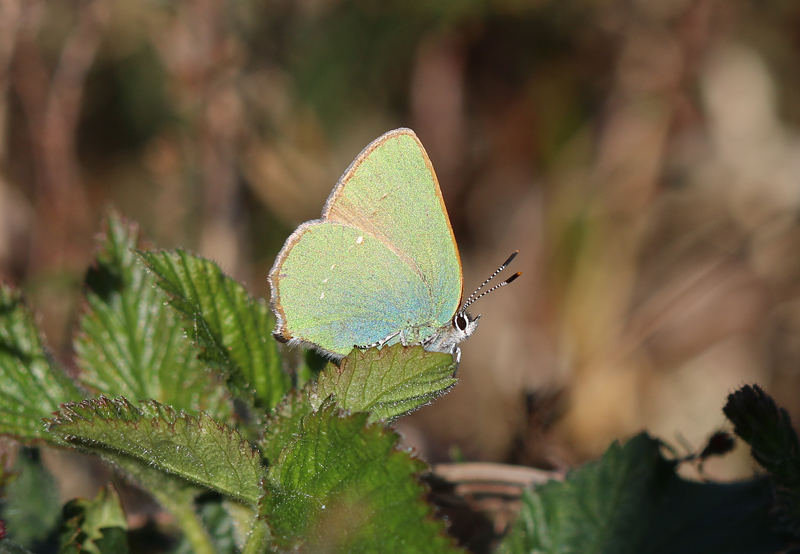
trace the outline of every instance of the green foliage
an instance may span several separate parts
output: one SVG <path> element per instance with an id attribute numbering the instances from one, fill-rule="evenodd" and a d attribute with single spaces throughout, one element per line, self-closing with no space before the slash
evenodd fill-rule
<path id="1" fill-rule="evenodd" d="M 778 553 L 785 545 L 785 539 L 774 531 L 776 520 L 772 512 L 772 496 L 768 481 L 764 479 L 728 484 L 699 483 L 683 480 L 675 472 L 678 463 L 662 458 L 659 442 L 643 433 L 633 438 L 624 445 L 612 444 L 601 460 L 588 464 L 569 474 L 564 482 L 552 481 L 525 493 L 518 521 L 500 549 L 502 554 L 584 552 L 616 554 L 635 553 L 667 554 L 677 552 L 692 554 L 716 552 L 730 554 Z"/>
<path id="2" fill-rule="evenodd" d="M 0 434 L 8 435 L 25 442 L 46 437 L 41 420 L 56 410 L 61 403 L 82 398 L 76 387 L 57 366 L 47 351 L 33 317 L 24 304 L 20 293 L 0 282 Z"/>
<path id="3" fill-rule="evenodd" d="M 14 292 L 4 289 L 5 298 L 17 301 L 6 313 L 8 339 L 28 338 L 25 348 L 13 348 L 16 378 L 0 381 L 0 390 L 9 390 L 9 384 L 31 382 L 32 358 L 48 362 L 38 386 L 61 386 L 45 410 L 38 406 L 25 423 L 43 438 L 99 455 L 147 490 L 173 514 L 186 535 L 178 550 L 201 553 L 261 551 L 276 531 L 252 511 L 264 494 L 262 458 L 271 464 L 270 496 L 260 505 L 279 526 L 278 542 L 318 544 L 321 519 L 310 518 L 306 527 L 286 533 L 290 515 L 306 505 L 287 493 L 291 484 L 280 479 L 292 474 L 300 460 L 325 453 L 326 472 L 304 476 L 313 483 L 322 475 L 327 485 L 305 499 L 313 505 L 330 505 L 324 515 L 361 514 L 351 524 L 352 540 L 339 541 L 343 548 L 370 549 L 372 545 L 401 541 L 413 551 L 427 551 L 433 545 L 452 545 L 421 498 L 423 490 L 413 477 L 426 466 L 394 448 L 397 437 L 381 425 L 367 425 L 367 421 L 394 418 L 431 400 L 454 384 L 452 356 L 399 347 L 354 353 L 338 367 L 330 364 L 318 383 L 288 394 L 291 382 L 270 332 L 275 322 L 263 301 L 255 301 L 211 262 L 183 253 L 142 253 L 155 275 L 148 273 L 132 250 L 140 246 L 137 229 L 112 212 L 107 218 L 94 263 L 86 278 L 86 304 L 75 345 L 81 382 L 92 392 L 120 395 L 114 401 L 104 396 L 78 402 L 81 393 L 46 357 L 35 326 Z M 81 500 L 68 504 L 62 529 L 62 552 L 125 550 L 123 525 L 105 525 L 97 509 L 117 499 L 103 496 L 92 502 Z M 259 453 L 233 429 L 221 423 L 231 417 L 219 394 L 212 392 L 213 374 L 199 365 L 198 356 L 228 376 L 234 400 L 274 410 L 261 434 Z M 26 494 L 14 494 L 39 515 L 49 515 L 54 530 L 58 512 L 44 510 Z M 191 321 L 190 336 L 202 349 L 195 349 L 184 334 L 176 313 Z M 208 489 L 222 493 L 228 500 L 196 503 Z M 39 523 L 24 540 L 31 545 L 49 525 Z M 338 408 L 364 413 L 340 418 Z M 27 471 L 40 486 L 46 476 Z M 402 532 L 405 527 L 419 529 L 410 539 Z M 362 470 L 354 475 L 348 469 L 356 460 Z M 156 283 L 170 295 L 169 307 Z M 36 345 L 38 357 L 20 355 L 30 351 Z M 57 503 L 51 495 L 46 504 L 57 509 Z M 17 397 L 37 397 L 24 390 Z M 22 320 L 24 334 L 16 328 Z"/>
<path id="4" fill-rule="evenodd" d="M 11 540 L 6 539 L 4 540 L 0 540 L 0 554 L 33 554 L 28 550 L 16 543 Z"/>
<path id="5" fill-rule="evenodd" d="M 116 451 L 141 460 L 165 471 L 255 505 L 261 495 L 259 482 L 263 475 L 258 454 L 236 431 L 202 414 L 195 416 L 177 412 L 152 400 L 137 407 L 123 398 L 113 400 L 100 397 L 78 403 L 65 404 L 53 419 L 49 420 L 49 431 L 66 441 L 89 450 L 103 449 Z"/>
<path id="6" fill-rule="evenodd" d="M 68 446 L 98 455 L 151 494 L 171 514 L 183 534 L 173 554 L 250 554 L 277 551 L 444 553 L 461 551 L 423 500 L 425 491 L 416 478 L 428 466 L 397 448 L 398 437 L 386 423 L 436 399 L 455 384 L 453 356 L 400 345 L 351 353 L 338 364 L 305 363 L 301 352 L 281 350 L 269 336 L 275 322 L 263 301 L 253 299 L 212 262 L 181 252 L 133 252 L 140 247 L 137 229 L 112 212 L 107 218 L 94 264 L 86 275 L 86 301 L 75 346 L 80 383 L 90 392 L 108 395 L 86 399 L 48 355 L 35 324 L 17 292 L 0 285 L 0 434 Z M 786 415 L 758 387 L 746 387 L 732 396 L 725 411 L 771 477 L 730 484 L 686 482 L 676 475 L 677 462 L 664 459 L 659 442 L 641 434 L 622 446 L 614 444 L 600 460 L 570 473 L 565 482 L 551 482 L 525 494 L 519 519 L 500 549 L 505 554 L 567 552 L 627 553 L 708 552 L 763 554 L 781 551 L 788 539 L 775 528 L 800 529 L 800 443 Z M 104 491 L 94 500 L 72 500 L 59 515 L 57 487 L 34 451 L 24 450 L 19 457 L 16 480 L 0 474 L 6 497 L 1 508 L 12 541 L 0 540 L 0 554 L 19 553 L 49 547 L 60 537 L 62 553 L 127 553 L 127 524 L 115 493 Z M 776 513 L 771 482 L 776 483 L 782 511 Z M 724 441 L 707 453 L 726 451 Z M 284 367 L 302 368 L 291 377 Z"/>
<path id="7" fill-rule="evenodd" d="M 261 502 L 261 511 L 270 526 L 277 546 L 283 549 L 296 548 L 311 552 L 320 551 L 349 553 L 364 552 L 402 553 L 425 552 L 460 552 L 444 533 L 444 525 L 431 519 L 431 509 L 420 499 L 424 488 L 413 478 L 426 468 L 425 464 L 396 448 L 398 436 L 380 424 L 367 424 L 368 414 L 342 415 L 333 403 L 328 402 L 318 411 L 304 418 L 299 432 L 270 468 L 266 482 L 266 495 Z"/>
<path id="8" fill-rule="evenodd" d="M 163 295 L 155 286 L 155 278 L 142 265 L 132 250 L 138 246 L 138 232 L 134 225 L 125 223 L 120 216 L 112 212 L 107 217 L 94 264 L 88 271 L 86 279 L 86 298 L 88 307 L 80 322 L 80 333 L 75 342 L 78 365 L 81 369 L 81 381 L 93 392 L 112 397 L 121 396 L 134 400 L 152 399 L 177 409 L 194 413 L 202 409 L 218 419 L 224 420 L 229 417 L 230 409 L 219 387 L 214 387 L 213 377 L 197 359 L 199 352 L 186 338 L 173 310 L 164 304 Z"/>
<path id="9" fill-rule="evenodd" d="M 285 446 L 300 432 L 303 418 L 311 413 L 313 409 L 308 389 L 289 394 L 275 410 L 265 425 L 265 431 L 259 445 L 263 458 L 271 463 L 275 461 Z"/>
<path id="10" fill-rule="evenodd" d="M 203 358 L 209 363 L 225 372 L 229 376 L 235 396 L 240 396 L 250 390 L 254 391 L 256 404 L 270 410 L 278 404 L 291 387 L 289 375 L 283 371 L 277 345 L 270 335 L 276 321 L 263 301 L 257 301 L 250 297 L 241 285 L 223 273 L 217 265 L 210 261 L 181 251 L 175 253 L 161 252 L 141 252 L 142 257 L 159 278 L 158 285 L 170 295 L 170 304 L 181 313 L 190 324 L 189 333 L 203 351 Z"/>
<path id="11" fill-rule="evenodd" d="M 38 450 L 25 448 L 19 451 L 14 470 L 17 477 L 5 488 L 5 498 L 2 504 L 2 519 L 5 520 L 7 533 L 9 538 L 24 547 L 33 548 L 44 541 L 46 537 L 56 530 L 60 515 L 59 494 L 55 479 L 43 464 Z"/>
<path id="12" fill-rule="evenodd" d="M 102 488 L 94 500 L 76 499 L 66 503 L 63 512 L 63 522 L 61 530 L 61 546 L 59 554 L 127 554 L 129 551 L 126 534 L 128 526 L 119 498 L 113 488 Z"/>
<path id="13" fill-rule="evenodd" d="M 451 355 L 437 352 L 426 352 L 422 346 L 407 347 L 397 344 L 391 347 L 375 348 L 364 351 L 355 348 L 338 366 L 330 363 L 319 377 L 315 405 L 320 405 L 329 395 L 334 395 L 340 407 L 354 412 L 361 411 L 370 412 L 370 421 L 395 419 L 428 403 L 447 392 L 457 381 L 454 375 L 456 365 Z"/>

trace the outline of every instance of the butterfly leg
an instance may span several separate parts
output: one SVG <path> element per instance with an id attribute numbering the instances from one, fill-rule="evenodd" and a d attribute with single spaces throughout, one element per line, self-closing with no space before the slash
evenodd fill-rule
<path id="1" fill-rule="evenodd" d="M 379 348 L 383 346 L 391 340 L 398 335 L 401 335 L 401 342 L 405 339 L 401 331 L 397 331 L 380 340 L 370 344 L 364 345 L 356 345 L 354 347 L 362 350 L 366 350 L 372 348 L 379 347 Z"/>
<path id="2" fill-rule="evenodd" d="M 460 364 L 461 350 L 457 344 L 452 344 L 448 351 L 446 346 L 436 343 L 440 336 L 439 332 L 426 338 L 422 343 L 423 346 L 426 350 L 438 352 L 449 353 L 454 357 L 456 365 Z"/>

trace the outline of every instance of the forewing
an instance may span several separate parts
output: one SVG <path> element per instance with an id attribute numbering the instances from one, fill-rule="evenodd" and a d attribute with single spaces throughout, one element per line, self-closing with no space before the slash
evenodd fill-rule
<path id="1" fill-rule="evenodd" d="M 340 180 L 327 202 L 323 214 L 324 220 L 343 224 L 362 231 L 380 242 L 406 267 L 416 274 L 426 291 L 424 298 L 430 299 L 434 327 L 440 327 L 450 320 L 460 305 L 462 293 L 462 275 L 459 254 L 440 189 L 430 160 L 416 135 L 410 129 L 399 129 L 387 133 L 375 140 L 359 155 Z"/>

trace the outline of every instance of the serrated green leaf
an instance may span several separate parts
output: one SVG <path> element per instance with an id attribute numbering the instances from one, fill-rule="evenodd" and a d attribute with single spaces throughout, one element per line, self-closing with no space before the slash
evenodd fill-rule
<path id="1" fill-rule="evenodd" d="M 259 448 L 264 459 L 272 463 L 277 460 L 280 453 L 301 430 L 302 419 L 313 411 L 308 389 L 288 394 L 284 399 L 273 411 L 264 428 L 264 433 L 259 442 Z"/>
<path id="2" fill-rule="evenodd" d="M 102 397 L 77 403 L 68 403 L 49 423 L 49 430 L 67 442 L 92 450 L 99 448 L 115 450 L 149 463 L 158 468 L 251 504 L 256 504 L 261 493 L 259 483 L 263 475 L 259 454 L 234 430 L 202 414 L 195 416 L 176 412 L 168 407 L 155 402 L 147 402 L 138 407 L 122 398 L 112 400 Z"/>
<path id="3" fill-rule="evenodd" d="M 800 440 L 792 424 L 790 414 L 784 409 L 779 407 L 765 391 L 756 385 L 747 385 L 729 395 L 723 412 L 734 425 L 734 432 L 752 447 L 754 457 L 758 463 L 794 488 L 800 485 Z"/>
<path id="4" fill-rule="evenodd" d="M 57 529 L 60 513 L 60 499 L 57 484 L 51 473 L 42 463 L 39 450 L 25 448 L 19 451 L 14 470 L 17 476 L 6 488 L 1 512 L 6 524 L 6 530 L 9 538 L 27 548 L 33 548 L 42 544 L 52 532 Z"/>
<path id="5" fill-rule="evenodd" d="M 158 285 L 169 294 L 171 305 L 184 315 L 191 324 L 189 332 L 204 352 L 204 359 L 227 374 L 237 395 L 248 390 L 254 391 L 256 404 L 271 410 L 291 388 L 290 376 L 283 370 L 276 342 L 270 337 L 275 321 L 265 302 L 252 299 L 240 284 L 223 273 L 217 265 L 210 261 L 181 251 L 175 253 L 161 252 L 141 252 L 142 257 L 159 278 Z"/>
<path id="6" fill-rule="evenodd" d="M 80 322 L 80 333 L 74 341 L 81 381 L 94 392 L 112 397 L 121 396 L 135 400 L 151 399 L 193 413 L 202 410 L 223 421 L 231 414 L 229 404 L 222 395 L 223 388 L 214 383 L 214 377 L 197 358 L 199 352 L 186 337 L 180 321 L 172 309 L 164 305 L 163 295 L 156 286 L 154 276 L 147 271 L 132 249 L 138 247 L 139 235 L 135 225 L 127 223 L 114 211 L 107 216 L 94 263 L 86 275 L 86 296 L 88 307 Z"/>
<path id="7" fill-rule="evenodd" d="M 319 412 L 306 416 L 299 433 L 283 451 L 277 462 L 270 466 L 266 482 L 266 494 L 261 503 L 261 512 L 266 518 L 278 547 L 286 549 L 295 548 L 305 552 L 356 553 L 462 553 L 444 533 L 444 524 L 431 518 L 431 509 L 421 498 L 424 490 L 414 477 L 426 468 L 424 463 L 397 449 L 398 435 L 380 424 L 367 424 L 368 413 L 343 416 L 332 403 L 326 403 Z"/>
<path id="8" fill-rule="evenodd" d="M 215 518 L 213 508 L 210 515 L 203 507 L 204 503 L 200 498 L 200 508 L 198 512 L 195 500 L 202 496 L 208 497 L 208 490 L 195 485 L 175 475 L 162 472 L 142 461 L 117 451 L 105 450 L 98 452 L 102 458 L 118 468 L 127 478 L 151 493 L 162 506 L 173 515 L 177 524 L 184 533 L 173 554 L 220 554 L 226 551 L 225 545 L 228 540 L 226 526 L 232 520 L 234 524 L 236 536 L 242 535 L 242 542 L 255 536 L 265 534 L 264 521 L 254 518 L 257 513 L 254 506 L 249 506 L 234 500 L 225 499 L 222 504 L 231 516 L 228 520 L 220 521 Z M 253 530 L 257 526 L 260 530 Z"/>
<path id="9" fill-rule="evenodd" d="M 354 349 L 341 363 L 339 367 L 329 363 L 318 379 L 316 407 L 329 396 L 333 394 L 339 407 L 355 412 L 360 411 L 371 412 L 370 421 L 395 419 L 428 403 L 447 392 L 457 381 L 454 375 L 456 365 L 451 355 L 437 352 L 426 352 L 422 346 L 406 347 L 400 344 L 388 347 L 365 350 Z"/>
<path id="10" fill-rule="evenodd" d="M 660 442 L 641 433 L 622 446 L 615 442 L 599 461 L 588 464 L 568 474 L 565 482 L 552 481 L 525 492 L 518 520 L 499 549 L 500 554 L 593 552 L 599 554 L 706 554 L 712 552 L 731 554 L 767 554 L 781 551 L 787 542 L 774 529 L 776 520 L 772 514 L 772 495 L 768 482 L 763 479 L 731 484 L 698 483 L 683 480 L 675 473 L 676 463 L 664 459 L 660 451 Z"/>
<path id="11" fill-rule="evenodd" d="M 63 508 L 63 522 L 60 534 L 61 540 L 60 554 L 126 554 L 129 550 L 127 540 L 127 521 L 118 496 L 114 488 L 101 488 L 95 500 L 77 499 L 69 501 Z"/>
<path id="12" fill-rule="evenodd" d="M 60 403 L 82 399 L 83 395 L 56 364 L 46 351 L 41 335 L 19 292 L 0 282 L 0 434 L 10 435 L 23 442 L 47 437 L 41 420 L 57 410 Z"/>
<path id="13" fill-rule="evenodd" d="M 192 483 L 176 475 L 163 472 L 144 461 L 119 451 L 98 447 L 84 447 L 82 447 L 97 455 L 113 466 L 129 481 L 134 483 L 151 494 L 175 519 L 177 525 L 182 531 L 187 553 L 198 554 L 217 554 L 210 536 L 200 517 L 195 510 L 195 498 L 209 490 Z"/>

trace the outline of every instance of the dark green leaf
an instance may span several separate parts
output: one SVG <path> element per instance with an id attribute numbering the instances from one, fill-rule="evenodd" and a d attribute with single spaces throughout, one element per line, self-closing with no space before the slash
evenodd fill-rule
<path id="1" fill-rule="evenodd" d="M 392 420 L 424 405 L 443 394 L 458 381 L 454 376 L 456 366 L 450 354 L 425 351 L 422 346 L 404 347 L 401 343 L 380 349 L 375 348 L 364 351 L 355 348 L 341 363 L 339 367 L 329 363 L 318 379 L 316 406 L 333 394 L 339 407 L 355 412 L 360 411 L 371 412 L 370 420 Z"/>
<path id="2" fill-rule="evenodd" d="M 101 398 L 63 405 L 62 409 L 49 423 L 49 430 L 64 440 L 89 450 L 106 449 L 114 450 L 151 464 L 160 469 L 255 505 L 261 494 L 259 482 L 263 476 L 259 455 L 237 432 L 201 413 L 197 417 L 178 412 L 152 401 L 137 407 L 122 398 L 112 400 Z"/>
<path id="3" fill-rule="evenodd" d="M 123 221 L 118 214 L 112 212 L 107 216 L 94 264 L 87 274 L 86 281 L 88 310 L 81 320 L 81 331 L 75 342 L 78 365 L 81 369 L 81 381 L 96 393 L 113 397 L 122 396 L 135 400 L 152 399 L 193 414 L 202 409 L 218 419 L 226 419 L 230 413 L 229 405 L 222 396 L 223 387 L 215 386 L 214 377 L 197 358 L 199 352 L 186 337 L 180 321 L 172 309 L 164 305 L 163 295 L 156 286 L 154 276 L 148 272 L 132 250 L 138 246 L 138 233 L 136 227 Z"/>
<path id="4" fill-rule="evenodd" d="M 753 457 L 763 468 L 770 472 L 780 500 L 778 507 L 786 525 L 796 537 L 800 537 L 800 441 L 796 432 L 792 425 L 789 413 L 784 409 L 778 407 L 772 398 L 756 385 L 743 387 L 730 395 L 723 411 L 734 425 L 734 432 L 750 445 Z"/>
<path id="5" fill-rule="evenodd" d="M 24 304 L 19 292 L 0 283 L 0 434 L 8 434 L 23 442 L 46 437 L 42 420 L 56 410 L 61 403 L 81 399 L 83 396 L 47 353 L 41 336 L 32 316 Z"/>
<path id="6" fill-rule="evenodd" d="M 800 489 L 800 441 L 792 425 L 790 416 L 786 410 L 777 406 L 773 399 L 757 385 L 743 387 L 730 395 L 723 411 L 734 425 L 734 432 L 751 446 L 753 456 L 759 464 L 772 473 L 776 479 L 791 488 Z"/>
<path id="7" fill-rule="evenodd" d="M 20 545 L 8 539 L 3 539 L 5 540 L 0 540 L 0 554 L 34 554 Z"/>
<path id="8" fill-rule="evenodd" d="M 729 484 L 698 483 L 683 480 L 675 473 L 676 463 L 663 459 L 659 442 L 641 433 L 622 446 L 615 442 L 600 460 L 570 473 L 565 482 L 552 481 L 525 493 L 519 519 L 498 551 L 505 554 L 593 552 L 600 554 L 672 554 L 678 552 L 689 554 L 723 553 L 728 554 L 765 554 L 778 552 L 786 545 L 785 540 L 774 531 L 776 521 L 772 513 L 772 496 L 769 484 L 765 479 Z"/>
<path id="9" fill-rule="evenodd" d="M 261 511 L 269 524 L 278 547 L 286 549 L 296 548 L 305 552 L 356 553 L 450 553 L 461 552 L 444 533 L 444 524 L 431 518 L 431 509 L 421 498 L 424 490 L 414 477 L 427 467 L 406 452 L 396 450 L 397 435 L 382 425 L 367 423 L 368 414 L 342 415 L 332 403 L 326 403 L 321 410 L 304 418 L 300 431 L 269 469 Z"/>
<path id="10" fill-rule="evenodd" d="M 112 450 L 99 447 L 84 447 L 117 468 L 123 476 L 149 492 L 166 510 L 172 514 L 178 527 L 184 532 L 186 551 L 195 554 L 215 554 L 215 550 L 207 530 L 195 510 L 195 498 L 207 490 L 173 474 L 165 473 L 147 462 L 116 450 Z"/>
<path id="11" fill-rule="evenodd" d="M 61 543 L 60 554 L 79 554 L 83 553 L 100 554 L 126 554 L 129 550 L 127 540 L 127 521 L 117 494 L 113 488 L 101 488 L 95 500 L 75 499 L 64 505 L 61 533 Z"/>
<path id="12" fill-rule="evenodd" d="M 14 470 L 18 477 L 10 482 L 5 492 L 5 498 L 2 504 L 2 517 L 5 521 L 8 538 L 27 548 L 32 548 L 44 542 L 57 527 L 60 514 L 60 497 L 55 479 L 42 463 L 38 449 L 23 448 L 19 452 Z"/>
<path id="13" fill-rule="evenodd" d="M 240 284 L 224 274 L 217 265 L 208 260 L 179 251 L 175 253 L 161 252 L 141 252 L 142 257 L 159 278 L 158 284 L 170 296 L 170 302 L 190 323 L 189 333 L 202 349 L 205 360 L 225 372 L 238 397 L 254 390 L 256 405 L 272 410 L 291 387 L 290 377 L 282 368 L 276 342 L 271 337 L 274 319 L 265 302 L 252 299 Z"/>

